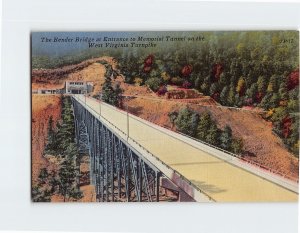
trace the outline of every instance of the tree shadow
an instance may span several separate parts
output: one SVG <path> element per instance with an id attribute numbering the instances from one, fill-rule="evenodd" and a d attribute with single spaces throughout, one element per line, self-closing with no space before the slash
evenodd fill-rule
<path id="1" fill-rule="evenodd" d="M 140 115 L 142 113 L 143 107 L 137 106 L 136 107 L 128 106 L 128 111 L 133 114 L 136 115 Z M 126 112 L 126 107 L 125 110 Z"/>
<path id="2" fill-rule="evenodd" d="M 200 188 L 198 189 L 205 191 L 203 192 L 216 193 L 220 193 L 228 191 L 226 189 L 222 189 L 214 185 L 205 183 L 206 182 L 201 181 L 191 180 L 192 183 L 196 185 L 196 186 Z"/>
<path id="3" fill-rule="evenodd" d="M 224 160 L 220 161 L 213 161 L 201 162 L 197 162 L 181 163 L 177 163 L 169 164 L 169 166 L 177 166 L 192 165 L 197 165 L 212 164 L 216 164 L 223 163 L 227 160 L 223 161 Z"/>
<path id="4" fill-rule="evenodd" d="M 243 151 L 243 152 L 242 156 L 245 157 L 245 156 L 252 157 L 256 157 L 256 154 L 252 153 L 254 152 L 247 151 Z"/>

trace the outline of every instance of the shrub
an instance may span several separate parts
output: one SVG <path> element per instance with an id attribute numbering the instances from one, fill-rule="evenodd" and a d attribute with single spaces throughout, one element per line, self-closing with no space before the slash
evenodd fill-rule
<path id="1" fill-rule="evenodd" d="M 239 139 L 233 139 L 232 142 L 231 147 L 231 151 L 235 154 L 240 154 L 242 152 L 243 146 L 243 141 L 240 137 Z"/>
<path id="2" fill-rule="evenodd" d="M 164 95 L 167 91 L 167 90 L 166 86 L 162 86 L 158 89 L 157 94 L 160 95 Z"/>
<path id="3" fill-rule="evenodd" d="M 171 79 L 171 83 L 175 85 L 180 86 L 183 84 L 184 81 L 185 80 L 179 77 L 174 77 L 172 78 Z"/>
<path id="4" fill-rule="evenodd" d="M 165 83 L 168 83 L 171 79 L 170 75 L 166 72 L 162 72 L 161 75 L 161 77 Z"/>
<path id="5" fill-rule="evenodd" d="M 135 85 L 137 86 L 141 86 L 143 82 L 143 79 L 142 79 L 138 77 L 137 76 L 134 80 Z"/>
<path id="6" fill-rule="evenodd" d="M 149 78 L 145 83 L 152 91 L 157 92 L 159 88 L 162 83 L 162 80 L 159 78 Z"/>
<path id="7" fill-rule="evenodd" d="M 184 81 L 182 85 L 182 87 L 187 89 L 191 87 L 191 83 L 187 81 Z"/>

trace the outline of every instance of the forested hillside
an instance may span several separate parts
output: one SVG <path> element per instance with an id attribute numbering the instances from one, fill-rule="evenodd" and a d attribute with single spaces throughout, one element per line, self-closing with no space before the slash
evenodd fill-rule
<path id="1" fill-rule="evenodd" d="M 204 33 L 205 40 L 201 42 L 188 42 L 184 43 L 174 42 L 172 46 L 161 47 L 159 51 L 154 51 L 150 54 L 145 50 L 125 50 L 118 57 L 120 68 L 125 77 L 127 83 L 145 84 L 158 93 L 164 93 L 164 85 L 171 84 L 187 88 L 194 88 L 206 95 L 213 97 L 216 101 L 225 106 L 241 107 L 246 106 L 262 108 L 268 112 L 265 116 L 267 120 L 271 120 L 274 125 L 274 132 L 281 137 L 290 151 L 297 155 L 299 146 L 298 140 L 299 136 L 298 104 L 299 78 L 298 55 L 298 32 L 281 32 L 230 32 Z"/>

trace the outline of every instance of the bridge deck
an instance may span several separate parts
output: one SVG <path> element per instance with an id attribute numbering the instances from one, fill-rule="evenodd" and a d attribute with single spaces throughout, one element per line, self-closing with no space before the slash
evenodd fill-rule
<path id="1" fill-rule="evenodd" d="M 101 115 L 125 133 L 127 133 L 127 125 L 129 125 L 129 137 L 133 139 L 150 152 L 173 169 L 177 171 L 188 179 L 195 185 L 216 201 L 229 202 L 289 201 L 297 201 L 298 194 L 248 171 L 229 162 L 230 158 L 221 159 L 204 150 L 198 148 L 177 138 L 176 133 L 170 132 L 166 133 L 162 130 L 136 117 L 131 115 L 127 118 L 127 113 L 107 105 L 103 103 L 99 104 L 98 100 L 77 95 L 77 99 L 91 108 L 95 112 Z"/>

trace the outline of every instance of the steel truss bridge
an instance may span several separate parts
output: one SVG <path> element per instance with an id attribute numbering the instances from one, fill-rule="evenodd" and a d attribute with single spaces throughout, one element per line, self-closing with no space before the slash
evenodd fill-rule
<path id="1" fill-rule="evenodd" d="M 160 187 L 165 187 L 178 192 L 180 197 L 178 201 L 196 201 L 201 202 L 224 201 L 295 201 L 298 197 L 298 184 L 286 180 L 248 166 L 233 158 L 213 149 L 185 138 L 173 132 L 168 132 L 158 126 L 149 125 L 136 117 L 94 99 L 81 95 L 73 95 L 72 99 L 75 121 L 76 140 L 81 153 L 90 155 L 90 183 L 95 186 L 97 201 L 103 202 L 126 201 L 160 201 Z M 191 154 L 188 158 L 182 155 L 187 151 Z M 174 151 L 174 157 L 169 156 L 170 150 Z M 173 144 L 175 139 L 180 141 Z M 217 187 L 223 185 L 223 189 Z M 187 174 L 188 178 L 181 173 Z M 138 124 L 142 125 L 138 129 Z M 176 153 L 182 157 L 177 157 Z M 200 176 L 201 182 L 198 181 Z M 224 173 L 220 174 L 224 169 Z"/>
<path id="2" fill-rule="evenodd" d="M 77 141 L 80 153 L 84 153 L 88 152 L 90 156 L 90 172 L 91 182 L 96 188 L 97 200 L 104 202 L 123 200 L 130 201 L 159 201 L 159 192 L 161 172 L 148 161 L 140 156 L 138 152 L 110 130 L 107 126 L 81 105 L 80 103 L 73 100 L 74 113 L 75 117 L 75 128 Z"/>

